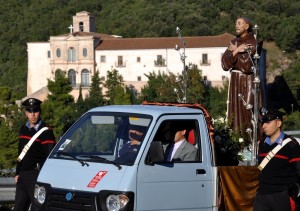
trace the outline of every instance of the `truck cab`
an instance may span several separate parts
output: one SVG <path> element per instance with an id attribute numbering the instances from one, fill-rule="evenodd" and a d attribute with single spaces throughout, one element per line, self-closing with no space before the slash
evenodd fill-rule
<path id="1" fill-rule="evenodd" d="M 90 210 L 121 211 L 134 210 L 138 211 L 149 210 L 217 210 L 217 168 L 215 164 L 213 147 L 204 113 L 201 109 L 191 108 L 183 106 L 135 105 L 111 105 L 91 109 L 79 118 L 62 137 L 49 156 L 40 172 L 35 189 L 35 203 L 33 207 L 37 210 L 53 210 L 57 211 L 76 210 Z M 166 148 L 174 140 L 174 133 L 172 129 L 178 123 L 186 128 L 185 139 L 197 149 L 197 157 L 193 160 L 186 161 L 178 159 L 170 161 L 166 160 Z M 121 153 L 123 148 L 130 143 L 130 130 L 133 127 L 141 129 L 142 139 L 137 147 L 128 153 Z"/>

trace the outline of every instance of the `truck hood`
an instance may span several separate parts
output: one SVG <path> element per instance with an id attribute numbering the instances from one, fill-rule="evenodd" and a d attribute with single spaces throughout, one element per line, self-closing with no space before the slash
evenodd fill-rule
<path id="1" fill-rule="evenodd" d="M 98 192 L 101 190 L 117 190 L 121 188 L 119 186 L 127 169 L 128 168 L 132 168 L 132 166 L 123 166 L 119 171 L 118 167 L 112 164 L 102 163 L 88 162 L 89 167 L 86 165 L 82 166 L 79 162 L 74 160 L 52 159 L 47 159 L 38 177 L 38 182 L 49 183 L 54 188 L 85 191 L 94 192 Z"/>

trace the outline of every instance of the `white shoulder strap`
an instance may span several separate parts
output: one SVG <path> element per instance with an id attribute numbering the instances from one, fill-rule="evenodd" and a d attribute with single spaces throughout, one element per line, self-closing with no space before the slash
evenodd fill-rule
<path id="1" fill-rule="evenodd" d="M 31 146 L 37 137 L 43 132 L 48 129 L 48 127 L 44 127 L 40 129 L 30 140 L 24 147 L 22 151 L 18 157 L 17 160 L 20 162 L 24 157 Z"/>
<path id="2" fill-rule="evenodd" d="M 279 145 L 279 144 L 272 150 L 268 153 L 268 154 L 263 160 L 258 167 L 259 170 L 262 170 L 267 164 L 276 154 L 278 151 L 288 143 L 293 140 L 289 138 L 288 138 L 284 140 L 282 144 L 283 145 Z"/>

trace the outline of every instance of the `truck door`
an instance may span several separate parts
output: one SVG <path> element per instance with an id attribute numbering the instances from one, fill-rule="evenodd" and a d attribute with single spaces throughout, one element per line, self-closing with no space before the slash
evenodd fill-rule
<path id="1" fill-rule="evenodd" d="M 137 184 L 136 207 L 137 210 L 200 210 L 205 210 L 212 209 L 213 201 L 213 188 L 215 188 L 213 180 L 213 174 L 211 156 L 211 151 L 206 126 L 201 124 L 205 123 L 204 119 L 198 118 L 198 119 L 191 115 L 184 115 L 184 121 L 177 116 L 168 117 L 164 117 L 158 122 L 154 131 L 158 131 L 152 134 L 147 147 L 139 164 L 137 178 Z M 180 160 L 172 161 L 164 161 L 160 163 L 152 165 L 147 162 L 147 157 L 149 146 L 151 141 L 161 141 L 164 145 L 165 152 L 170 141 L 174 140 L 174 135 L 171 130 L 175 122 L 186 126 L 186 140 L 191 142 L 197 148 L 197 155 L 194 161 L 189 161 Z M 194 143 L 191 137 L 188 136 L 194 136 Z"/>

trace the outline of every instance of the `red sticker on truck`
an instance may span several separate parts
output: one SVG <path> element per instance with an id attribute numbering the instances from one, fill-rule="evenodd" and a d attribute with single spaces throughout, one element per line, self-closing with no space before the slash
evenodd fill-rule
<path id="1" fill-rule="evenodd" d="M 107 172 L 108 171 L 102 171 L 98 172 L 95 176 L 89 183 L 87 187 L 92 188 L 94 188 L 105 175 Z"/>

